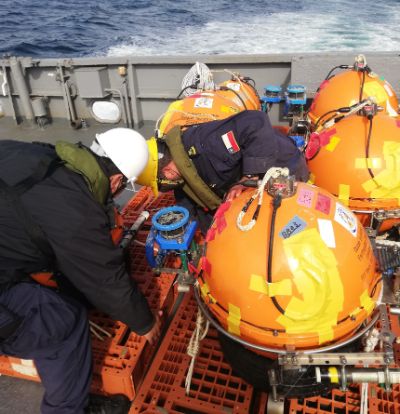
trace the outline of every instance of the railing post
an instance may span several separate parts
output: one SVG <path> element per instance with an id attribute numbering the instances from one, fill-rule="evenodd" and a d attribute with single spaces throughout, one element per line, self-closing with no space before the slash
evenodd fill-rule
<path id="1" fill-rule="evenodd" d="M 137 87 L 137 81 L 136 70 L 131 62 L 128 62 L 128 78 L 130 97 L 130 102 L 132 110 L 133 118 L 133 127 L 140 127 L 143 122 L 141 110 L 139 106 L 139 103 Z"/>

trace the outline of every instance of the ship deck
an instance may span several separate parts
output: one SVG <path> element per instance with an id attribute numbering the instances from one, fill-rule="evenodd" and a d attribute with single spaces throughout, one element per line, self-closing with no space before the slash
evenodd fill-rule
<path id="1" fill-rule="evenodd" d="M 194 371 L 189 393 L 185 394 L 185 379 L 191 359 L 185 352 L 196 323 L 197 305 L 191 293 L 185 293 L 182 302 L 177 302 L 179 296 L 174 285 L 175 275 L 172 271 L 155 277 L 146 260 L 143 243 L 151 224 L 151 215 L 136 237 L 139 242 L 130 245 L 131 276 L 139 285 L 154 310 L 162 308 L 165 314 L 164 323 L 165 334 L 157 348 L 150 347 L 144 339 L 131 332 L 126 325 L 94 310 L 90 311 L 90 319 L 110 333 L 112 337 L 100 339 L 92 337 L 94 369 L 92 392 L 105 395 L 120 393 L 126 395 L 132 402 L 129 414 L 155 414 L 159 413 L 178 414 L 295 414 L 362 413 L 361 406 L 362 385 L 350 386 L 346 392 L 337 389 L 318 397 L 288 400 L 272 409 L 268 403 L 268 394 L 256 390 L 237 375 L 225 360 L 218 341 L 216 331 L 212 328 L 202 343 L 194 367 Z M 12 413 L 27 414 L 39 412 L 43 389 L 31 362 L 1 356 L 0 361 L 0 373 L 5 374 L 0 377 L 0 414 Z M 146 210 L 153 214 L 161 208 L 174 204 L 173 194 L 167 193 L 154 199 L 149 189 L 141 188 L 122 210 L 125 225 L 130 226 L 142 211 Z M 395 385 L 389 393 L 375 384 L 369 384 L 366 394 L 369 414 L 400 413 L 400 385 Z M 391 315 L 392 329 L 396 336 L 400 335 L 399 316 Z"/>

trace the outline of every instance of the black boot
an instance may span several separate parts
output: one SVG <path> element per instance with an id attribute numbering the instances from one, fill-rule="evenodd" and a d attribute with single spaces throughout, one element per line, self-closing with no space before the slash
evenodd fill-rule
<path id="1" fill-rule="evenodd" d="M 85 414 L 128 414 L 130 407 L 131 403 L 127 397 L 123 395 L 115 395 L 108 397 L 97 395 L 89 395 L 89 403 L 85 410 Z"/>

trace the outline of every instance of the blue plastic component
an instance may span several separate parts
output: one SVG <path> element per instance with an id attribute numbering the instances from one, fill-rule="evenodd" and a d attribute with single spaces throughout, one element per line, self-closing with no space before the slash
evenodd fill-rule
<path id="1" fill-rule="evenodd" d="M 261 97 L 261 100 L 266 103 L 278 103 L 282 100 L 281 93 L 282 89 L 281 86 L 277 85 L 266 85 L 264 88 L 265 92 L 265 96 Z"/>
<path id="2" fill-rule="evenodd" d="M 187 227 L 184 234 L 182 239 L 178 241 L 177 239 L 167 239 L 163 237 L 160 233 L 156 233 L 155 240 L 162 250 L 187 250 L 189 249 L 197 227 L 197 221 L 192 221 Z"/>
<path id="3" fill-rule="evenodd" d="M 305 137 L 302 135 L 289 135 L 289 136 L 295 143 L 298 148 L 303 148 L 305 144 Z"/>
<path id="4" fill-rule="evenodd" d="M 279 96 L 263 96 L 260 98 L 262 102 L 269 103 L 277 103 L 281 102 L 282 98 Z"/>
<path id="5" fill-rule="evenodd" d="M 305 91 L 306 90 L 304 86 L 302 85 L 298 85 L 294 84 L 292 85 L 288 85 L 285 95 L 286 95 L 286 101 L 291 105 L 305 105 L 307 101 L 307 99 Z"/>
<path id="6" fill-rule="evenodd" d="M 177 206 L 167 207 L 162 209 L 155 214 L 152 219 L 152 223 L 156 230 L 161 231 L 170 231 L 178 229 L 186 225 L 189 219 L 189 213 L 187 209 L 183 207 Z M 170 212 L 182 213 L 183 217 L 181 220 L 169 225 L 165 225 L 158 223 L 158 219 L 163 215 Z"/>
<path id="7" fill-rule="evenodd" d="M 192 241 L 198 226 L 197 221 L 191 221 L 188 225 L 189 217 L 189 213 L 187 209 L 179 206 L 172 206 L 161 209 L 153 216 L 152 223 L 153 224 L 146 240 L 145 249 L 146 258 L 149 264 L 152 268 L 161 267 L 168 252 L 172 250 L 182 251 L 189 250 Z M 174 212 L 183 213 L 183 218 L 177 222 L 169 225 L 161 225 L 157 220 L 163 215 L 170 212 Z M 185 226 L 183 235 L 176 238 L 166 239 L 161 232 L 166 232 L 176 230 Z M 159 249 L 157 255 L 154 255 L 154 244 L 158 243 Z"/>
<path id="8" fill-rule="evenodd" d="M 305 93 L 305 87 L 303 85 L 295 84 L 290 84 L 289 86 L 288 84 L 287 91 L 289 93 L 294 93 L 298 94 L 301 93 Z"/>
<path id="9" fill-rule="evenodd" d="M 282 90 L 281 86 L 277 85 L 266 85 L 264 88 L 265 92 L 268 93 L 268 92 L 275 93 L 280 93 Z"/>
<path id="10" fill-rule="evenodd" d="M 159 250 L 158 254 L 155 257 L 154 252 L 154 244 L 156 232 L 155 231 L 153 227 L 149 232 L 146 240 L 145 247 L 145 253 L 146 259 L 151 268 L 160 267 L 161 267 L 163 261 L 166 255 L 166 252 L 164 251 Z"/>

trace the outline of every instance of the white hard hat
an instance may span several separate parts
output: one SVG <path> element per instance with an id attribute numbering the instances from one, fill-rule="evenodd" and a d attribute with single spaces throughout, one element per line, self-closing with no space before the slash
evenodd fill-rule
<path id="1" fill-rule="evenodd" d="M 100 134 L 96 134 L 96 139 L 101 148 L 94 142 L 91 148 L 97 155 L 107 156 L 126 177 L 129 181 L 134 182 L 147 165 L 149 157 L 149 153 L 145 138 L 141 134 L 134 130 L 126 128 L 114 128 Z"/>

